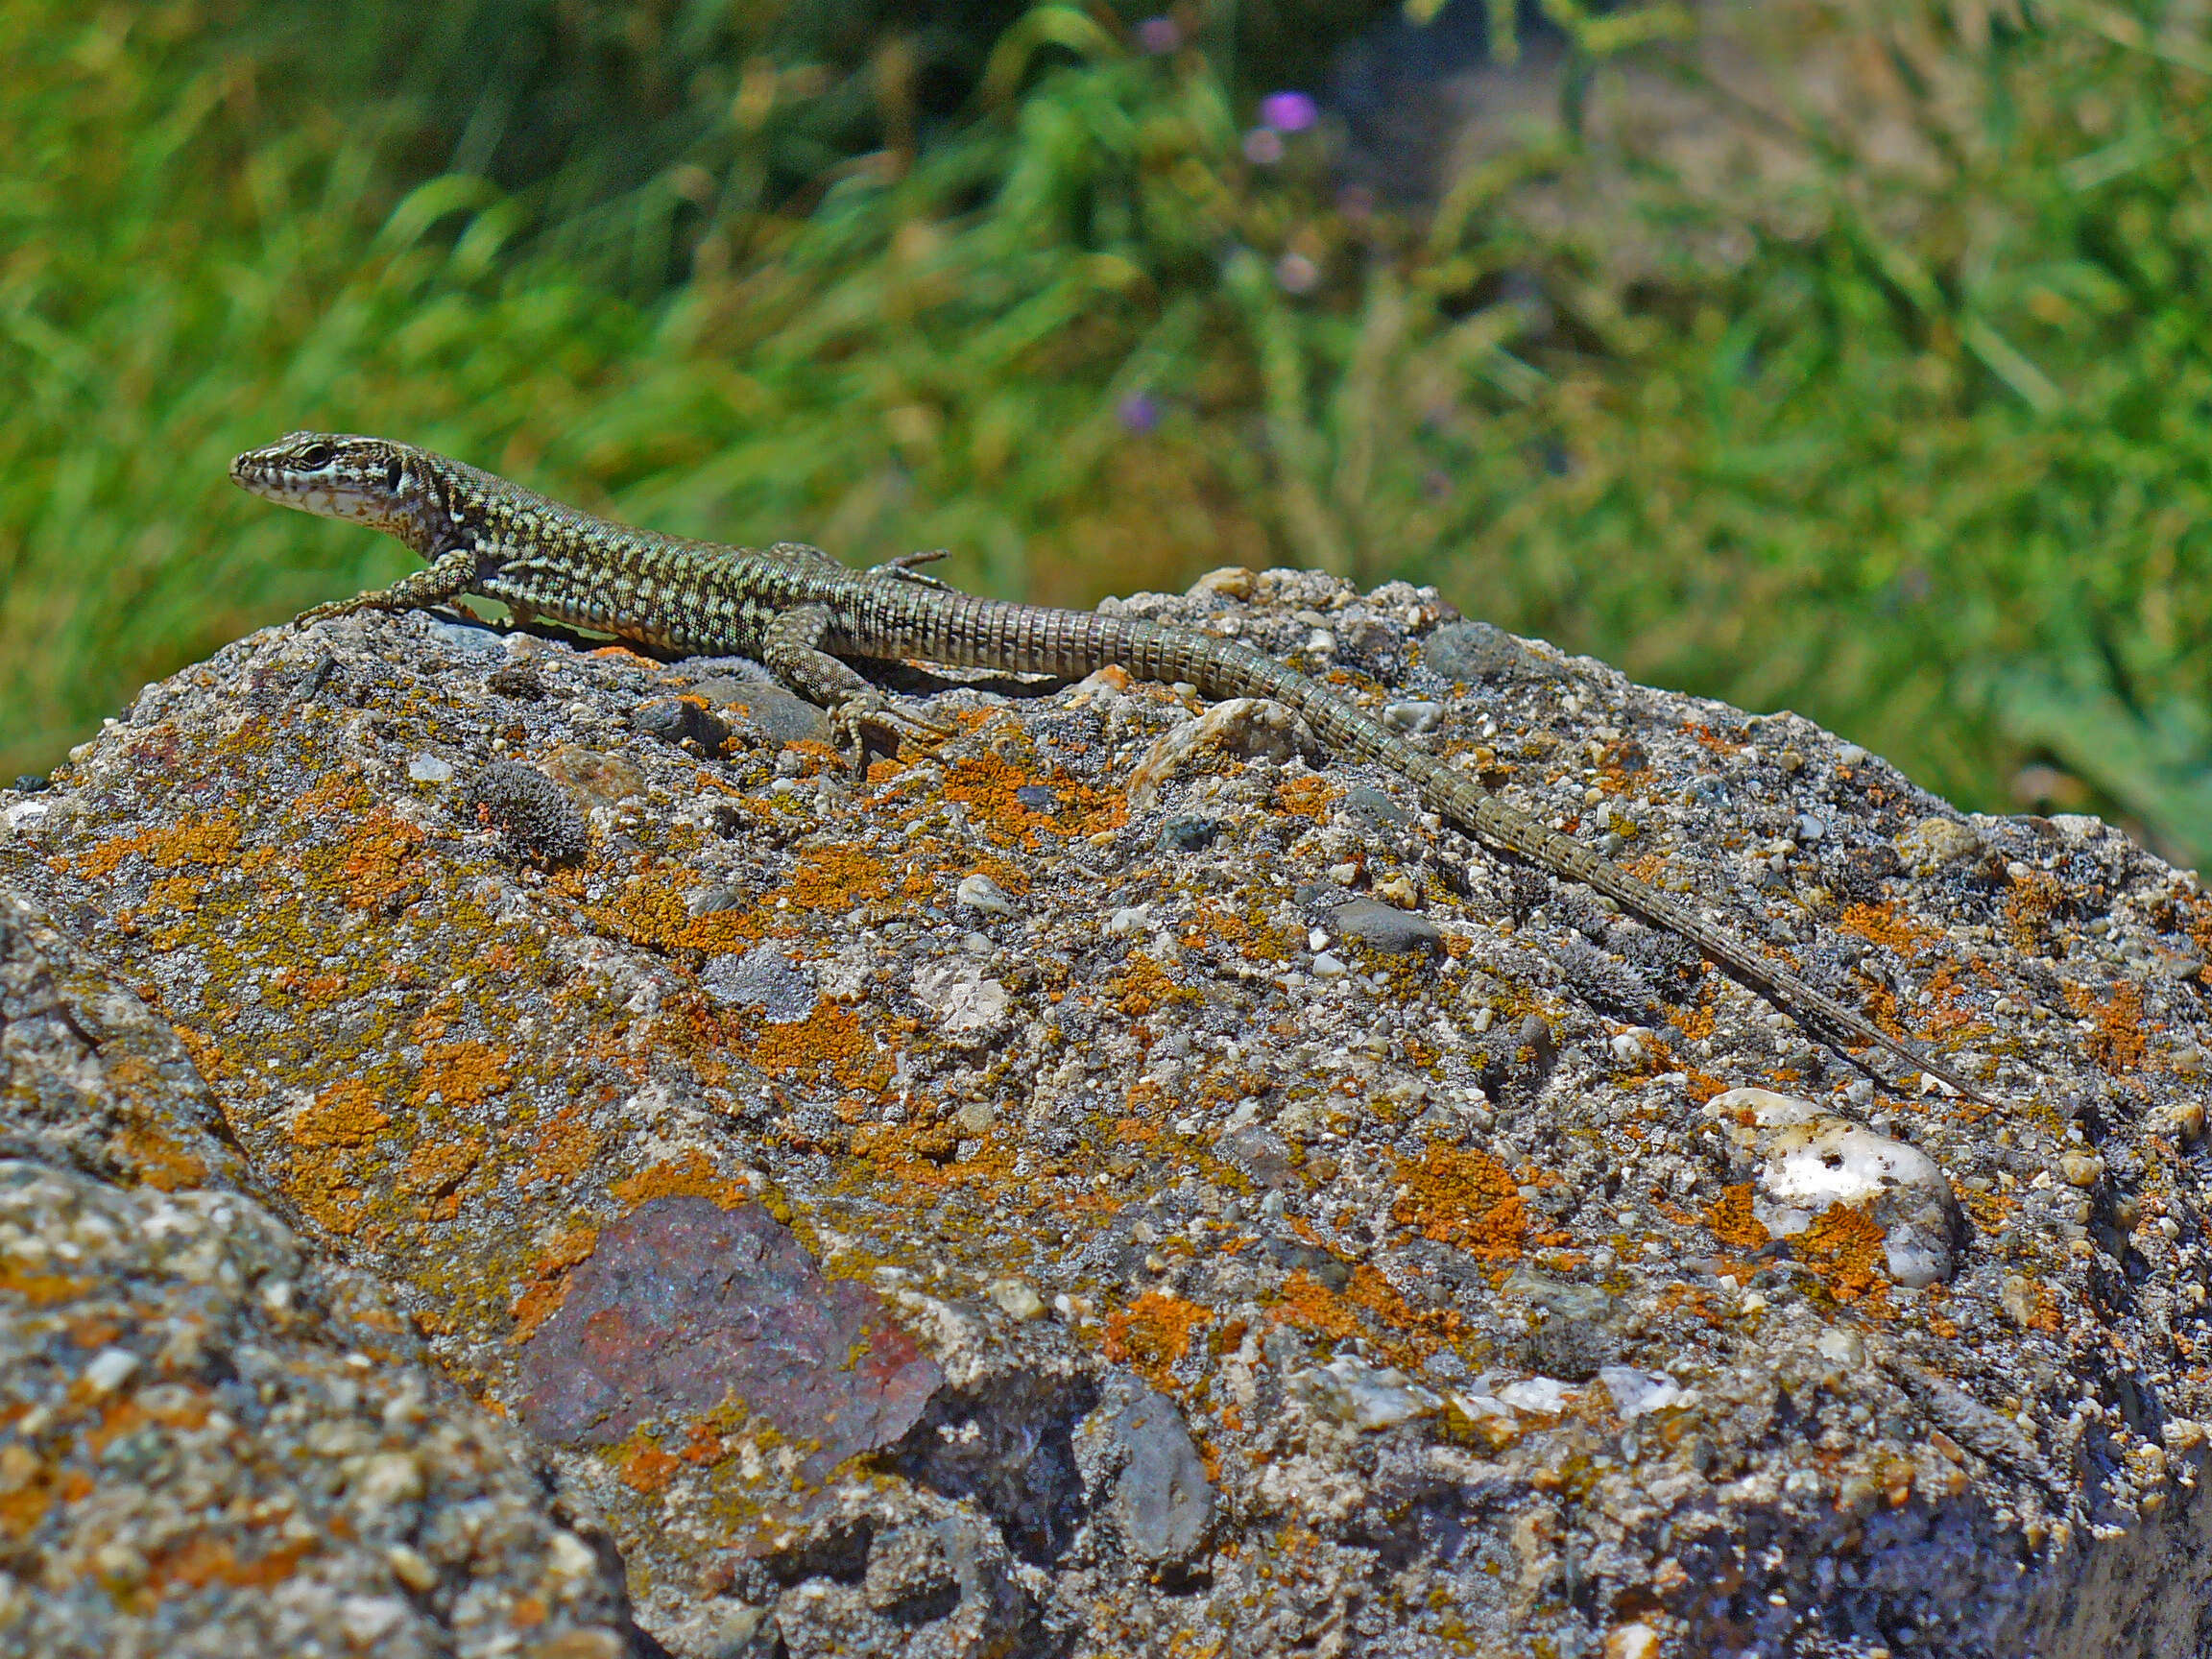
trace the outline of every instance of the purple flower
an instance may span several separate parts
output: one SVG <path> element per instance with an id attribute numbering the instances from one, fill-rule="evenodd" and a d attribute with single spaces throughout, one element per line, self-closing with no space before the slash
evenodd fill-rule
<path id="1" fill-rule="evenodd" d="M 1172 18 L 1166 16 L 1154 16 L 1143 20 L 1137 26 L 1137 36 L 1141 49 L 1149 55 L 1165 55 L 1175 51 L 1182 42 L 1182 30 Z"/>
<path id="2" fill-rule="evenodd" d="M 1321 280 L 1321 272 L 1314 260 L 1301 253 L 1286 252 L 1275 265 L 1275 276 L 1279 285 L 1290 294 L 1301 295 L 1311 292 Z"/>
<path id="3" fill-rule="evenodd" d="M 1307 131 L 1316 124 L 1318 113 L 1314 100 L 1307 93 L 1295 91 L 1280 91 L 1262 99 L 1260 113 L 1263 124 L 1279 132 L 1289 133 Z"/>
<path id="4" fill-rule="evenodd" d="M 1132 433 L 1144 434 L 1154 430 L 1160 422 L 1162 412 L 1159 403 L 1148 393 L 1139 392 L 1124 397 L 1117 406 L 1117 417 L 1123 427 Z"/>

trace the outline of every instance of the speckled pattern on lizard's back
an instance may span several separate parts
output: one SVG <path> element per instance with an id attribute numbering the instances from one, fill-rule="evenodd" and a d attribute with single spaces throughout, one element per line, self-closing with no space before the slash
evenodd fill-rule
<path id="1" fill-rule="evenodd" d="M 929 723 L 891 703 L 844 660 L 891 660 L 1078 678 L 1116 663 L 1141 679 L 1192 685 L 1208 697 L 1265 697 L 1294 711 L 1334 756 L 1374 762 L 1409 781 L 1431 810 L 1481 840 L 1588 886 L 1682 937 L 1791 1013 L 1884 1050 L 1976 1098 L 1986 1098 L 1951 1065 L 1929 1056 L 1760 952 L 1729 929 L 1524 812 L 1310 678 L 1241 643 L 1145 619 L 992 600 L 956 591 L 911 568 L 936 555 L 916 555 L 863 572 L 799 542 L 754 550 L 673 537 L 600 519 L 463 463 L 399 443 L 357 436 L 299 432 L 235 460 L 231 477 L 251 493 L 325 517 L 359 521 L 400 538 L 427 565 L 386 589 L 310 610 L 301 623 L 365 610 L 407 611 L 472 592 L 506 604 L 522 625 L 540 617 L 675 652 L 755 655 L 793 689 L 829 709 L 844 740 L 931 734 Z"/>

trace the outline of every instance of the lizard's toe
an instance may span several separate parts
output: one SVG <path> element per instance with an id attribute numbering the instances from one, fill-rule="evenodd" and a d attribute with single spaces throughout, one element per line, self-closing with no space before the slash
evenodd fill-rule
<path id="1" fill-rule="evenodd" d="M 870 692 L 848 699 L 830 712 L 834 745 L 853 757 L 856 767 L 863 766 L 870 746 L 887 754 L 909 742 L 928 747 L 951 735 L 950 731 Z"/>

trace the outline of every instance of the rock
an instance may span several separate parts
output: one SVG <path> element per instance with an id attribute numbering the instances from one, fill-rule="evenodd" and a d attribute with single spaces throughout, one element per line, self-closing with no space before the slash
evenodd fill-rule
<path id="1" fill-rule="evenodd" d="M 912 982 L 916 998 L 936 1017 L 938 1032 L 945 1040 L 962 1047 L 975 1047 L 998 1032 L 1006 1022 L 1010 1002 L 1005 987 L 970 962 L 940 962 L 918 970 Z"/>
<path id="2" fill-rule="evenodd" d="M 964 878 L 958 886 L 955 897 L 959 903 L 971 909 L 989 915 L 1009 916 L 1016 914 L 1016 906 L 1003 890 L 987 876 L 977 873 Z"/>
<path id="3" fill-rule="evenodd" d="M 778 747 L 799 741 L 828 742 L 831 733 L 826 711 L 773 683 L 716 676 L 692 685 L 691 693 L 709 702 L 726 720 L 754 735 L 755 739 Z"/>
<path id="4" fill-rule="evenodd" d="M 1158 843 L 1164 851 L 1186 853 L 1200 852 L 1211 846 L 1220 833 L 1223 825 L 1217 820 L 1194 816 L 1186 816 L 1169 820 L 1161 830 Z"/>
<path id="5" fill-rule="evenodd" d="M 1772 1237 L 1799 1239 L 1836 1210 L 1862 1214 L 1882 1230 L 1887 1273 L 1897 1284 L 1917 1287 L 1949 1280 L 1957 1270 L 1956 1244 L 1960 1223 L 1949 1182 L 1926 1152 L 1816 1109 L 1809 1102 L 1761 1089 L 1738 1089 L 1714 1096 L 1705 1109 L 1753 1166 L 1758 1192 L 1751 1213 Z"/>
<path id="6" fill-rule="evenodd" d="M 1983 856 L 1985 845 L 1980 834 L 1970 827 L 1942 817 L 1929 817 L 1897 840 L 1896 849 L 1907 869 L 1916 876 L 1930 876 L 1949 868 L 1969 864 Z"/>
<path id="7" fill-rule="evenodd" d="M 1599 1368 L 1598 1376 L 1612 1400 L 1616 1413 L 1624 1421 L 1631 1421 L 1650 1413 L 1694 1405 L 1697 1398 L 1695 1390 L 1684 1389 L 1663 1373 L 1651 1373 L 1625 1366 L 1609 1365 Z"/>
<path id="8" fill-rule="evenodd" d="M 706 700 L 695 693 L 687 696 L 654 698 L 637 704 L 631 711 L 631 726 L 641 735 L 708 756 L 718 753 L 731 734 L 731 726 L 708 707 Z"/>
<path id="9" fill-rule="evenodd" d="M 620 1577 L 589 1551 L 583 1571 L 565 1567 L 537 1460 L 516 1432 L 470 1403 L 422 1358 L 390 1298 L 360 1275 L 322 1262 L 251 1191 L 204 1083 L 167 1027 L 17 899 L 0 891 L 0 1424 L 1 1650 L 29 1654 L 374 1651 L 492 1656 L 589 1636 L 608 1659 L 650 1650 L 627 1620 Z"/>
<path id="10" fill-rule="evenodd" d="M 892 1444 L 914 1424 L 943 1377 L 869 1289 L 849 1280 L 826 1281 L 792 1234 L 754 1204 L 725 1209 L 703 1197 L 673 1195 L 648 1200 L 624 1222 L 601 1232 L 574 1270 L 562 1302 L 525 1339 L 520 1358 L 521 1417 L 536 1433 L 560 1446 L 607 1446 L 621 1443 L 650 1422 L 661 1431 L 642 1439 L 633 1461 L 675 1456 L 732 1411 L 771 1423 L 799 1455 L 769 1481 L 767 1507 L 781 1505 L 787 1484 L 820 1483 L 846 1457 Z"/>
<path id="11" fill-rule="evenodd" d="M 2208 1595 L 2212 1395 L 2190 1129 L 2211 1093 L 2200 983 L 2161 965 L 2212 926 L 2212 900 L 2103 826 L 1982 817 L 1964 859 L 1909 867 L 1890 836 L 1949 810 L 1792 715 L 1757 722 L 1514 640 L 1447 695 L 1431 594 L 1268 571 L 1247 595 L 1135 596 L 1118 609 L 1277 644 L 1330 635 L 1371 706 L 1435 701 L 1443 733 L 1485 733 L 1482 772 L 1546 820 L 1589 819 L 1591 763 L 1643 869 L 1913 1039 L 1955 1046 L 1998 1104 L 1896 1091 L 1660 932 L 1362 795 L 1411 800 L 1372 763 L 1225 756 L 1159 821 L 1129 805 L 1130 761 L 1194 722 L 1183 698 L 1109 670 L 1057 692 L 965 683 L 919 706 L 950 736 L 856 780 L 824 755 L 765 742 L 703 685 L 746 672 L 513 637 L 538 695 L 501 692 L 502 666 L 387 616 L 258 635 L 146 691 L 0 834 L 0 878 L 111 967 L 0 981 L 0 1061 L 37 1079 L 0 1094 L 0 1157 L 39 1166 L 26 1221 L 0 1238 L 0 1394 L 36 1382 L 40 1399 L 0 1402 L 0 1518 L 46 1503 L 0 1594 L 9 1651 L 177 1651 L 186 1626 L 243 1651 L 462 1651 L 589 1659 L 648 1647 L 618 1603 L 672 1656 L 1142 1652 L 1144 1630 L 1262 1659 L 1322 1650 L 1596 1653 L 1656 1631 L 1661 1651 L 1814 1659 L 1842 1642 L 1949 1655 L 2192 1652 Z M 1405 882 L 1429 928 L 1391 973 L 1310 920 Z M 558 860 L 466 791 L 526 756 L 573 831 Z M 733 734 L 712 757 L 635 737 L 633 708 L 700 694 Z M 1811 817 L 1824 829 L 1751 896 L 1740 861 Z M 230 1436 L 167 1420 L 175 1385 L 214 1388 Z M 1223 832 L 1197 854 L 1162 849 L 1162 821 L 1200 811 Z M 958 883 L 981 870 L 1020 900 L 1011 917 L 960 902 Z M 183 1515 L 231 1553 L 167 1554 Z M 295 1559 L 272 1510 L 277 1495 L 317 1540 Z M 424 753 L 456 767 L 443 788 L 407 777 Z"/>
<path id="12" fill-rule="evenodd" d="M 1316 1410 L 1333 1421 L 1370 1432 L 1392 1428 L 1441 1409 L 1444 1401 L 1434 1392 L 1411 1382 L 1396 1368 L 1378 1368 L 1349 1356 L 1339 1356 L 1325 1366 L 1291 1377 L 1292 1392 L 1305 1391 L 1314 1402 Z"/>

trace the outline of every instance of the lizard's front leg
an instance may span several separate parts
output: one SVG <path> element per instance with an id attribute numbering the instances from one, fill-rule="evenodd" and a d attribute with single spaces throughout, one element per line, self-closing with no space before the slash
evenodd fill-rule
<path id="1" fill-rule="evenodd" d="M 292 627 L 299 628 L 323 619 L 372 610 L 397 613 L 433 606 L 458 596 L 471 586 L 478 573 L 478 552 L 473 546 L 462 546 L 442 554 L 430 565 L 384 589 L 367 592 L 349 598 L 313 607 L 295 617 Z"/>
<path id="2" fill-rule="evenodd" d="M 856 766 L 864 763 L 867 739 L 872 736 L 887 746 L 904 738 L 929 742 L 949 735 L 947 730 L 898 708 L 848 664 L 818 648 L 831 622 L 827 606 L 804 605 L 782 612 L 770 625 L 763 638 L 762 660 L 783 685 L 828 711 L 836 746 L 851 753 Z"/>

